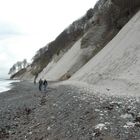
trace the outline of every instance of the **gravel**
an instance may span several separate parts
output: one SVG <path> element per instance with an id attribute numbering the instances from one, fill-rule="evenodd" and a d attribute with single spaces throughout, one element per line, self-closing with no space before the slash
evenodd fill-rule
<path id="1" fill-rule="evenodd" d="M 23 81 L 25 82 L 13 83 L 14 87 L 10 91 L 4 92 L 0 94 L 0 139 L 3 140 L 139 140 L 140 136 L 140 97 L 128 97 L 124 96 L 120 97 L 111 96 L 95 94 L 95 93 L 89 94 L 84 92 L 73 86 L 60 84 L 61 85 L 56 86 L 52 82 L 48 87 L 47 92 L 38 92 L 38 86 L 39 85 Z"/>

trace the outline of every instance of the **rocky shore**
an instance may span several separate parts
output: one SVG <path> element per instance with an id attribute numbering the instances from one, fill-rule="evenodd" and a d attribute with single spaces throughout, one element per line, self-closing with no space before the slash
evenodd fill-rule
<path id="1" fill-rule="evenodd" d="M 49 84 L 47 92 L 38 92 L 38 86 L 39 85 L 23 81 L 25 82 L 15 83 L 13 84 L 13 88 L 9 91 L 0 93 L 0 140 L 140 140 L 140 97 L 125 97 L 127 96 L 118 97 L 96 94 L 94 92 L 89 94 L 84 91 L 80 90 L 76 86 L 59 84 L 55 85 L 53 82 Z"/>

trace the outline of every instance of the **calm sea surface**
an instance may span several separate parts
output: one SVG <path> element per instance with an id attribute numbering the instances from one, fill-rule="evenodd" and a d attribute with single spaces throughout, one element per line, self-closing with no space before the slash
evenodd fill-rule
<path id="1" fill-rule="evenodd" d="M 0 79 L 0 92 L 3 92 L 11 89 L 11 83 L 15 82 L 19 82 L 19 80 L 12 80 Z"/>

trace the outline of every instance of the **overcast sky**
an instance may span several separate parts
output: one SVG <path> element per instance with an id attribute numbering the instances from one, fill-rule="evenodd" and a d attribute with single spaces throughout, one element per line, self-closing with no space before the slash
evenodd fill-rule
<path id="1" fill-rule="evenodd" d="M 34 55 L 37 50 L 56 38 L 61 32 L 75 20 L 79 18 L 86 13 L 86 12 L 89 8 L 93 8 L 97 0 L 0 0 L 0 77 L 7 75 L 9 69 L 15 62 L 23 60 L 25 57 L 29 61 L 31 61 L 31 59 Z"/>

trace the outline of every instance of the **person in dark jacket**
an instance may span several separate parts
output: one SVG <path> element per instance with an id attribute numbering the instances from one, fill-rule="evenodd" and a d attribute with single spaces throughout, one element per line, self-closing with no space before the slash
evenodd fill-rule
<path id="1" fill-rule="evenodd" d="M 46 79 L 45 79 L 43 83 L 44 89 L 45 92 L 46 90 L 48 83 Z"/>
<path id="2" fill-rule="evenodd" d="M 43 81 L 41 78 L 39 81 L 39 91 L 42 91 Z"/>

